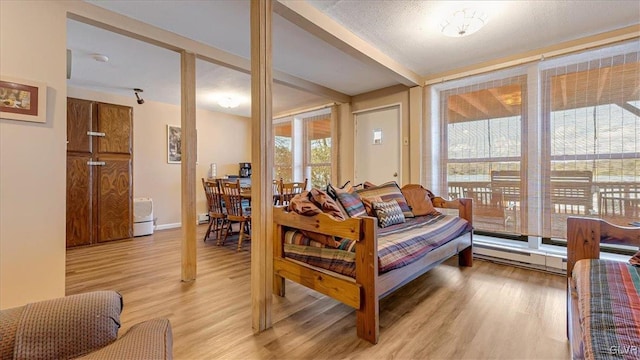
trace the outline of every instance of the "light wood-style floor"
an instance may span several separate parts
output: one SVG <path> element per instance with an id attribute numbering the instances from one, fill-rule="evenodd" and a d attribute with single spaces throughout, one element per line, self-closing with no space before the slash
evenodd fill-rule
<path id="1" fill-rule="evenodd" d="M 382 301 L 380 319 L 381 329 L 380 342 L 374 346 L 356 337 L 355 314 L 351 308 L 291 282 L 287 282 L 287 294 L 285 298 L 274 297 L 273 328 L 255 336 L 251 329 L 250 298 L 249 244 L 245 244 L 245 251 L 236 253 L 233 240 L 223 247 L 214 246 L 215 240 L 200 241 L 206 227 L 200 226 L 198 230 L 198 279 L 191 283 L 181 283 L 180 278 L 180 229 L 160 231 L 151 236 L 67 251 L 67 294 L 104 289 L 117 289 L 124 297 L 123 325 L 120 336 L 137 322 L 156 317 L 169 317 L 173 328 L 174 344 L 173 350 L 175 359 L 481 359 L 569 359 L 569 349 L 565 334 L 565 302 L 564 277 L 476 260 L 473 268 L 459 268 L 455 258 L 429 272 Z"/>

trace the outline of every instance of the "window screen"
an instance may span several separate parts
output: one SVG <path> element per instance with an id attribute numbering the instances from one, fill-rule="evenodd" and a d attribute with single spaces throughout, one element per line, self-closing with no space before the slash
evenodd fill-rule
<path id="1" fill-rule="evenodd" d="M 522 130 L 524 126 L 523 110 L 526 97 L 525 91 L 526 77 L 520 76 L 501 80 L 443 91 L 440 95 L 445 139 L 443 143 L 444 165 L 448 194 L 451 198 L 464 197 L 472 198 L 474 202 L 474 227 L 479 230 L 501 233 L 521 234 L 523 214 L 523 196 L 521 175 L 522 163 Z"/>
<path id="2" fill-rule="evenodd" d="M 544 189 L 546 204 L 543 214 L 543 229 L 545 237 L 566 238 L 566 220 L 568 216 L 580 216 L 599 217 L 616 224 L 625 225 L 640 220 L 640 67 L 638 51 L 624 54 L 556 67 L 543 72 L 543 104 L 545 144 Z"/>

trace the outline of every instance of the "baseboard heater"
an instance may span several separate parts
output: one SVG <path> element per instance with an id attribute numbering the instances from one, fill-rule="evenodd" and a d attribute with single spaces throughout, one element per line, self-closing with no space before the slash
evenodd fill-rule
<path id="1" fill-rule="evenodd" d="M 474 245 L 474 256 L 480 259 L 516 266 L 558 273 L 563 273 L 566 269 L 566 260 L 559 256 L 538 252 L 515 249 L 497 245 L 489 244 L 478 244 L 477 241 Z"/>

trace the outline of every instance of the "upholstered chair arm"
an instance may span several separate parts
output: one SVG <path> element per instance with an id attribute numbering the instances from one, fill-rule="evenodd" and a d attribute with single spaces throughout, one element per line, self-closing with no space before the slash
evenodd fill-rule
<path id="1" fill-rule="evenodd" d="M 16 327 L 13 359 L 61 359 L 72 358 L 84 355 L 103 347 L 116 340 L 118 331 L 120 327 L 120 316 L 122 309 L 122 298 L 120 294 L 114 291 L 96 291 L 28 304 L 24 306 Z"/>
<path id="2" fill-rule="evenodd" d="M 153 359 L 172 359 L 172 330 L 168 319 L 153 319 L 135 325 L 124 335 L 116 341 L 101 349 L 89 354 L 81 359 Z"/>

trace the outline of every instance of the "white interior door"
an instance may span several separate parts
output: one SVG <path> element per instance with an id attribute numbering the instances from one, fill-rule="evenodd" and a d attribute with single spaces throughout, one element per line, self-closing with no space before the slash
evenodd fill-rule
<path id="1" fill-rule="evenodd" d="M 368 181 L 378 185 L 392 180 L 401 183 L 400 176 L 400 111 L 399 106 L 388 107 L 355 114 L 355 176 L 354 183 L 357 184 Z"/>

